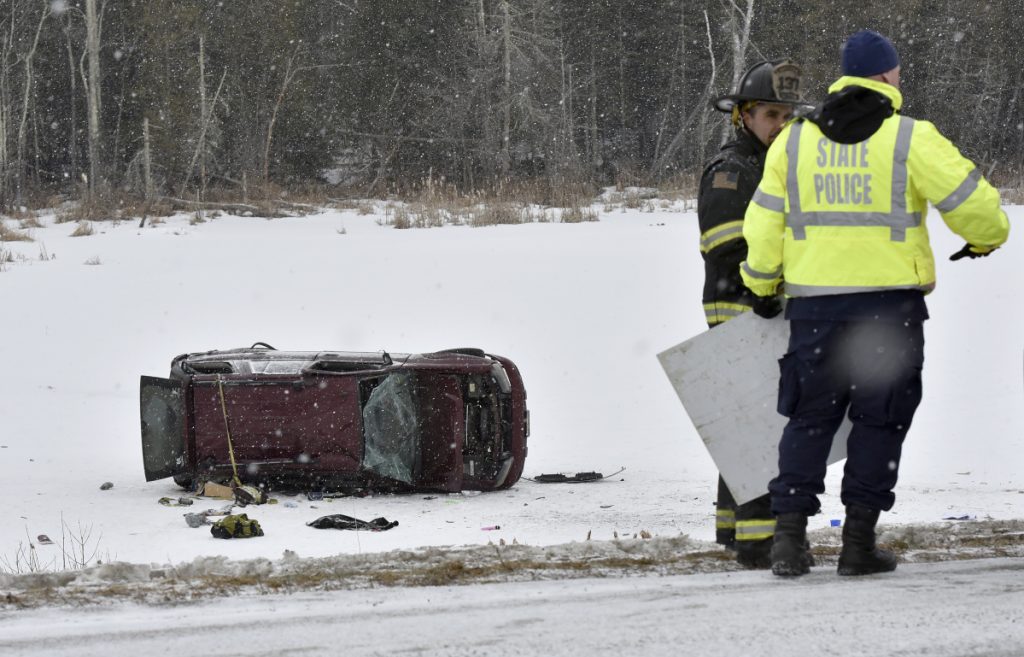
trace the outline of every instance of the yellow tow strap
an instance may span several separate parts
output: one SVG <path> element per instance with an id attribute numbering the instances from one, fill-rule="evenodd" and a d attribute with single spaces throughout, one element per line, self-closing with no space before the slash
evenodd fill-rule
<path id="1" fill-rule="evenodd" d="M 230 459 L 233 472 L 233 479 L 236 486 L 243 486 L 237 474 L 237 466 L 234 454 L 229 422 L 221 376 L 218 373 L 217 379 L 219 394 L 224 420 Z"/>

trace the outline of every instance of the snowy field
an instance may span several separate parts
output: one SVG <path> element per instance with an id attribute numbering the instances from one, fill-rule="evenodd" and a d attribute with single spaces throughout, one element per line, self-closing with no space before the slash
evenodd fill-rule
<path id="1" fill-rule="evenodd" d="M 35 241 L 0 243 L 13 256 L 0 273 L 0 308 L 4 316 L 0 355 L 0 556 L 9 569 L 32 545 L 42 565 L 62 565 L 61 537 L 87 538 L 88 552 L 101 560 L 160 566 L 213 558 L 279 561 L 287 550 L 300 558 L 367 554 L 441 546 L 519 545 L 541 547 L 646 535 L 665 542 L 684 536 L 712 551 L 715 470 L 654 355 L 706 329 L 700 302 L 702 274 L 696 214 L 673 208 L 603 212 L 596 223 L 393 230 L 376 217 L 343 210 L 276 220 L 224 216 L 194 225 L 183 215 L 152 226 L 96 224 L 92 236 L 70 237 L 74 227 L 42 216 L 43 227 L 29 230 Z M 245 509 L 267 532 L 258 540 L 224 541 L 186 525 L 181 514 L 224 504 L 205 499 L 188 508 L 160 506 L 158 498 L 184 494 L 170 481 L 144 482 L 139 435 L 138 376 L 166 376 L 172 356 L 191 351 L 248 346 L 258 340 L 282 349 L 415 352 L 473 345 L 509 357 L 521 367 L 533 424 L 525 473 L 627 470 L 602 482 L 574 485 L 521 482 L 509 491 L 488 494 L 384 496 L 311 502 L 304 497 L 280 497 L 278 504 Z M 942 522 L 949 517 L 1004 521 L 1024 518 L 1022 379 L 1024 315 L 1019 302 L 1024 265 L 1012 242 L 990 258 L 952 263 L 945 258 L 963 245 L 932 212 L 929 220 L 938 266 L 938 289 L 928 299 L 932 318 L 926 325 L 925 397 L 905 446 L 895 509 L 881 520 L 889 528 Z M 304 524 L 329 512 L 400 521 L 392 531 L 371 534 L 311 529 Z M 836 466 L 832 467 L 822 512 L 809 525 L 827 538 L 830 519 L 842 517 Z M 1013 234 L 1019 230 L 1024 208 L 1010 207 Z M 506 595 L 499 591 L 483 596 L 494 605 Z M 40 533 L 57 541 L 55 545 L 38 544 Z M 753 582 L 771 576 L 743 573 Z"/>

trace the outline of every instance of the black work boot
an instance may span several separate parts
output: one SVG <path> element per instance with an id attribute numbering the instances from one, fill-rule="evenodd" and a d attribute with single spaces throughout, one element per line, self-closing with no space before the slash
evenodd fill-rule
<path id="1" fill-rule="evenodd" d="M 777 515 L 774 540 L 771 551 L 771 571 L 778 576 L 791 577 L 803 575 L 810 572 L 811 559 L 807 550 L 806 528 L 807 524 L 807 517 L 804 513 L 794 512 Z"/>
<path id="2" fill-rule="evenodd" d="M 838 574 L 842 576 L 857 576 L 892 571 L 897 568 L 896 556 L 890 551 L 878 548 L 875 542 L 875 529 L 880 512 L 851 504 L 848 508 L 842 535 L 843 543 L 838 562 Z"/>
<path id="3" fill-rule="evenodd" d="M 771 553 L 773 538 L 768 538 L 754 541 L 743 540 L 736 542 L 736 561 L 742 566 L 747 569 L 758 570 L 768 570 L 772 565 Z"/>

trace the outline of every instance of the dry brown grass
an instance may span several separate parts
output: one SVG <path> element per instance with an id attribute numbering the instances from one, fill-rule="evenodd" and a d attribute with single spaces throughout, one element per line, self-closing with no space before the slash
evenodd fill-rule
<path id="1" fill-rule="evenodd" d="M 511 225 L 524 223 L 524 210 L 519 205 L 507 202 L 495 201 L 483 204 L 471 211 L 470 225 L 477 227 L 500 225 Z"/>
<path id="2" fill-rule="evenodd" d="M 30 242 L 34 240 L 29 234 L 15 229 L 9 228 L 4 221 L 0 220 L 0 242 L 4 242 L 25 241 Z"/>
<path id="3" fill-rule="evenodd" d="M 1017 187 L 1004 188 L 1000 190 L 1001 202 L 1005 204 L 1018 205 L 1024 205 L 1024 185 Z"/>
<path id="4" fill-rule="evenodd" d="M 694 170 L 677 174 L 660 182 L 657 186 L 660 198 L 671 200 L 686 200 L 695 199 L 698 193 L 701 171 Z"/>
<path id="5" fill-rule="evenodd" d="M 78 222 L 74 231 L 69 235 L 72 237 L 90 236 L 94 234 L 94 230 L 91 222 L 83 220 Z"/>
<path id="6" fill-rule="evenodd" d="M 77 202 L 68 205 L 56 213 L 56 222 L 61 223 L 92 221 L 111 221 L 118 218 L 116 201 L 111 198 L 98 195 L 91 198 L 84 198 Z"/>
<path id="7" fill-rule="evenodd" d="M 599 216 L 597 210 L 590 206 L 577 206 L 569 206 L 562 212 L 561 219 L 561 223 L 573 223 L 594 222 L 599 221 Z"/>

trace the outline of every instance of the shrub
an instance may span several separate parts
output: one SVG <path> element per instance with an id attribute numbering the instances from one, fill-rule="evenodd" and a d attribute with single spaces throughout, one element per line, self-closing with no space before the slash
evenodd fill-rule
<path id="1" fill-rule="evenodd" d="M 33 241 L 32 237 L 26 233 L 10 228 L 0 219 L 0 242 L 27 241 Z"/>
<path id="2" fill-rule="evenodd" d="M 403 206 L 399 205 L 394 207 L 394 214 L 392 222 L 394 229 L 408 229 L 412 227 L 412 222 L 408 210 Z"/>
<path id="3" fill-rule="evenodd" d="M 78 222 L 77 226 L 70 236 L 73 237 L 89 236 L 94 234 L 94 230 L 92 226 L 91 222 L 83 220 Z"/>
<path id="4" fill-rule="evenodd" d="M 523 209 L 511 203 L 495 201 L 483 204 L 472 213 L 471 225 L 476 227 L 485 226 L 518 224 L 523 223 Z"/>
<path id="5" fill-rule="evenodd" d="M 597 210 L 590 206 L 582 207 L 575 205 L 563 210 L 561 217 L 562 223 L 573 223 L 592 222 L 599 221 L 599 216 Z"/>

